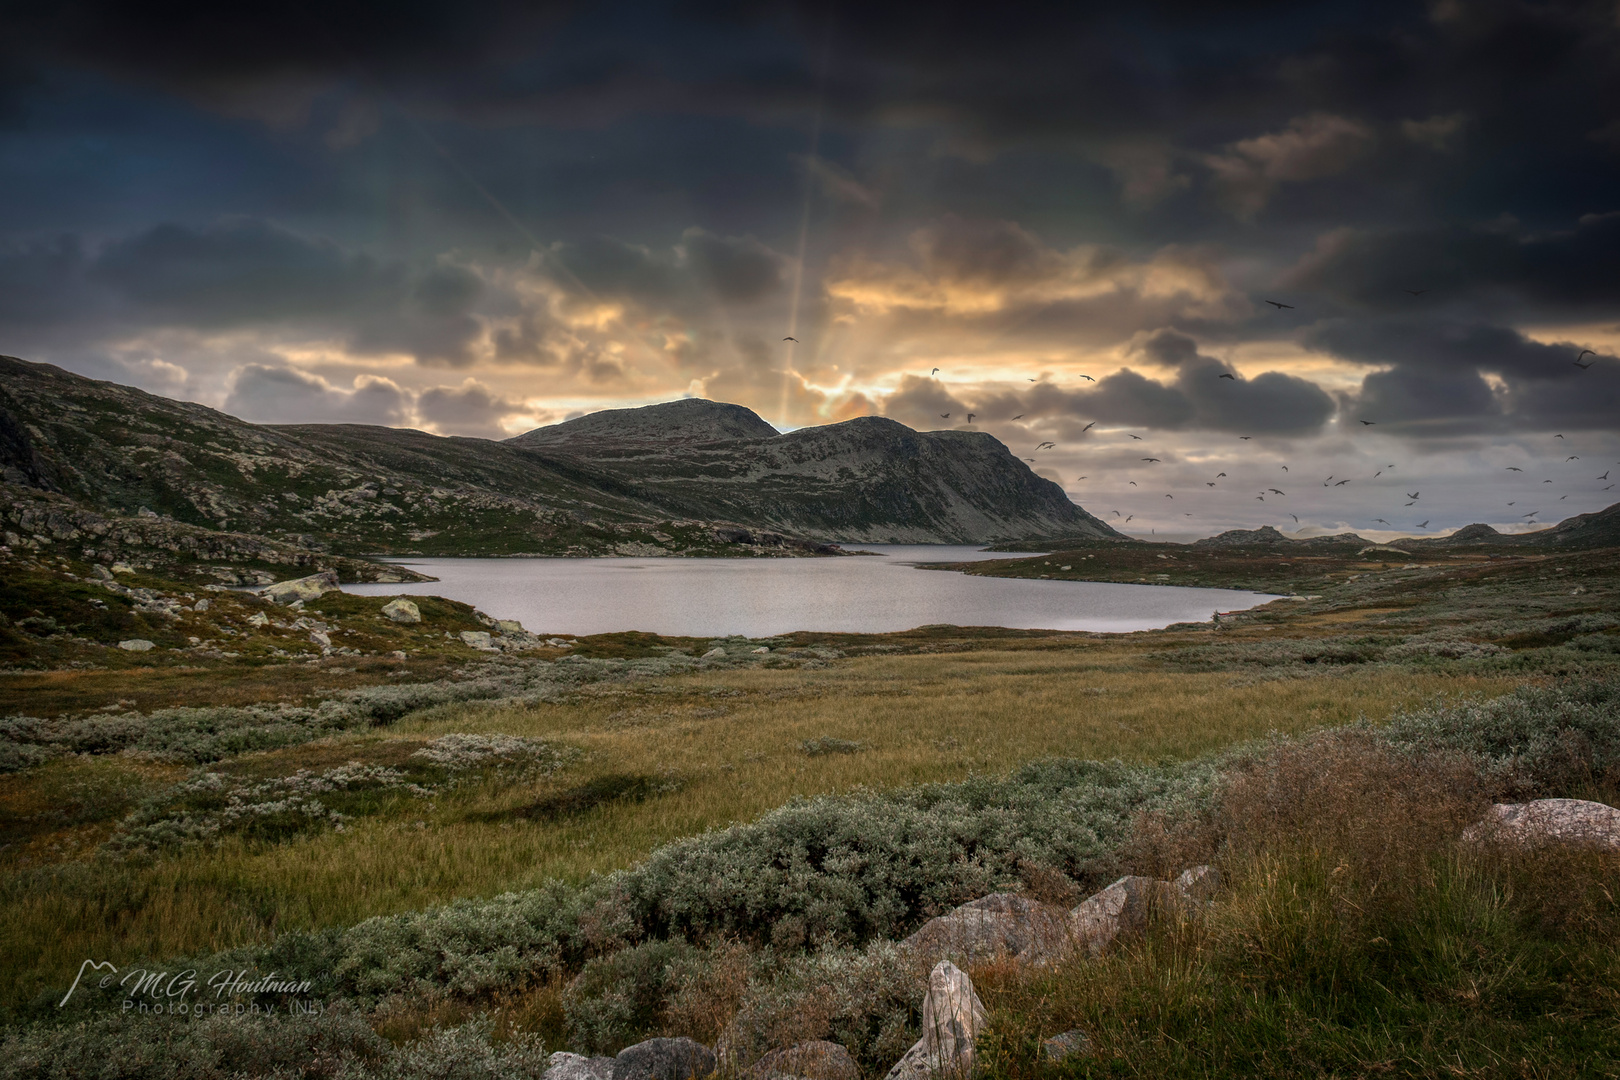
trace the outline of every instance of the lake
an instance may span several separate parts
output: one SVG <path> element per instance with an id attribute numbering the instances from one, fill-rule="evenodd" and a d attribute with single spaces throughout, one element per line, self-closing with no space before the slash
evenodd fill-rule
<path id="1" fill-rule="evenodd" d="M 850 549 L 876 552 L 875 557 L 730 559 L 670 558 L 422 558 L 395 561 L 441 580 L 429 583 L 343 586 L 347 592 L 365 595 L 437 595 L 471 604 L 495 618 L 514 619 L 535 633 L 576 635 L 635 630 L 674 636 L 760 638 L 796 631 L 876 633 L 900 631 L 933 624 L 1117 632 L 1159 628 L 1176 622 L 1207 621 L 1214 610 L 1239 610 L 1263 604 L 1277 597 L 1245 591 L 1123 584 L 990 578 L 917 568 L 919 562 L 962 562 L 1009 557 L 970 546 L 930 545 L 865 545 Z"/>

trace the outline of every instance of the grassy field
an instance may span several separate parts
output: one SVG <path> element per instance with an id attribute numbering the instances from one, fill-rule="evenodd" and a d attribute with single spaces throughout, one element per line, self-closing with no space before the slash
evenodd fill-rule
<path id="1" fill-rule="evenodd" d="M 688 837 L 762 817 L 796 799 L 881 792 L 1009 774 L 1030 762 L 1081 758 L 1167 768 L 1271 735 L 1297 736 L 1433 706 L 1493 699 L 1517 686 L 1612 673 L 1620 662 L 1620 570 L 1611 552 L 1549 560 L 1466 560 L 1386 573 L 1345 569 L 1316 602 L 1273 605 L 1215 629 L 1187 627 L 1123 636 L 939 627 L 881 636 L 806 634 L 728 644 L 729 660 L 700 664 L 691 659 L 714 643 L 625 634 L 579 639 L 571 652 L 589 663 L 547 663 L 570 650 L 544 649 L 527 659 L 485 658 L 434 628 L 402 635 L 376 620 L 371 599 L 334 597 L 316 615 L 410 651 L 408 663 L 366 657 L 203 659 L 183 664 L 14 672 L 11 700 L 45 702 L 67 726 L 107 714 L 105 703 L 150 710 L 205 701 L 211 684 L 225 704 L 289 701 L 311 710 L 335 690 L 504 678 L 521 691 L 534 672 L 590 669 L 589 676 L 531 691 L 394 710 L 251 753 L 106 753 L 92 745 L 0 777 L 0 1003 L 9 1015 L 60 993 L 85 956 L 127 966 L 242 947 L 266 948 L 317 931 L 563 881 L 583 889 Z M 1299 955 L 1300 970 L 1327 971 L 1294 983 L 1254 959 L 1327 927 L 1342 898 L 1318 848 L 1258 844 L 1220 852 L 1231 876 L 1232 919 L 1193 931 L 1168 925 L 1106 963 L 1052 972 L 976 971 L 995 1017 L 991 1071 L 1014 1078 L 1036 1074 L 1031 1041 L 1058 1023 L 1087 1026 L 1114 1059 L 1151 1062 L 1167 1076 L 1402 1071 L 1399 1056 L 1428 1022 L 1456 1034 L 1483 1023 L 1475 1041 L 1506 1063 L 1509 1035 L 1566 1040 L 1586 1014 L 1568 1005 L 1549 1022 L 1506 1027 L 1425 1004 L 1427 993 L 1465 1001 L 1471 976 L 1522 989 L 1531 984 L 1498 967 L 1455 963 L 1425 986 L 1393 986 L 1366 942 L 1394 931 L 1355 930 L 1328 960 Z M 591 978 L 658 984 L 687 968 L 697 973 L 630 1019 L 600 1020 L 558 969 L 506 997 L 429 995 L 370 1014 L 369 1028 L 399 1042 L 471 1017 L 499 1016 L 498 1038 L 539 1030 L 554 1048 L 597 1031 L 690 1031 L 713 1038 L 726 1008 L 697 1008 L 727 962 L 723 935 L 692 955 L 649 939 Z M 1432 924 L 1527 920 L 1524 869 L 1448 869 L 1456 909 L 1425 909 Z M 1582 967 L 1555 945 L 1515 944 L 1543 1001 L 1602 984 L 1616 969 L 1611 949 Z M 424 764 L 423 755 L 463 738 L 512 751 L 457 770 Z M 1388 1016 L 1387 1038 L 1337 1044 L 1319 1029 L 1325 1017 L 1361 1029 Z M 316 814 L 231 818 L 231 813 L 297 792 Z M 1376 801 L 1366 789 L 1338 796 L 1341 813 L 1367 816 Z M 1340 978 L 1390 987 L 1386 999 L 1331 990 Z M 250 612 L 235 599 L 209 613 L 227 628 Z M 212 828 L 199 843 L 160 840 L 200 821 Z M 1425 1050 L 1412 1075 L 1435 1075 L 1445 1055 Z M 1595 777 L 1580 793 L 1611 798 L 1617 778 Z M 434 610 L 448 624 L 479 625 L 469 610 Z M 1219 1040 L 1189 1054 L 1185 1040 L 1219 1027 Z M 159 840 L 131 843 L 139 823 L 156 823 Z M 890 1051 L 880 1038 L 863 1051 L 874 1060 Z M 1583 934 L 1610 924 L 1588 912 Z"/>

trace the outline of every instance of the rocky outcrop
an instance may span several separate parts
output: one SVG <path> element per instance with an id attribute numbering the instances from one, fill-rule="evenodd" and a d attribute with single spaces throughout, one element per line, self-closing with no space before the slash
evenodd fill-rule
<path id="1" fill-rule="evenodd" d="M 826 1040 L 816 1040 L 785 1048 L 771 1051 L 746 1071 L 746 1080 L 770 1080 L 781 1077 L 799 1077 L 808 1080 L 860 1080 L 860 1070 L 854 1059 L 842 1045 Z"/>
<path id="2" fill-rule="evenodd" d="M 423 620 L 417 603 L 404 598 L 396 598 L 385 605 L 381 610 L 381 614 L 393 622 L 406 625 L 417 624 Z"/>
<path id="3" fill-rule="evenodd" d="M 567 1052 L 556 1052 L 549 1056 L 543 1080 L 612 1080 L 615 1059 L 610 1057 L 589 1057 Z"/>
<path id="4" fill-rule="evenodd" d="M 927 923 L 902 942 L 930 961 L 950 957 L 969 964 L 1002 957 L 1011 957 L 1030 962 L 1045 962 L 1066 954 L 1071 942 L 1068 914 L 1064 909 L 1016 894 L 999 893 L 977 899 Z"/>
<path id="5" fill-rule="evenodd" d="M 1602 803 L 1576 799 L 1544 799 L 1522 804 L 1495 804 L 1483 820 L 1465 832 L 1464 839 L 1470 841 L 1492 841 L 1527 848 L 1555 845 L 1590 847 L 1620 852 L 1620 810 Z"/>
<path id="6" fill-rule="evenodd" d="M 323 571 L 316 574 L 275 583 L 264 588 L 260 594 L 272 602 L 285 605 L 317 599 L 326 593 L 339 590 L 339 585 L 336 573 L 331 571 Z"/>
<path id="7" fill-rule="evenodd" d="M 972 1074 L 975 1061 L 976 1040 L 988 1017 L 967 974 L 948 961 L 942 961 L 932 969 L 922 1009 L 922 1036 L 887 1073 L 886 1080 L 929 1080 L 935 1076 L 964 1080 Z"/>
<path id="8" fill-rule="evenodd" d="M 708 1076 L 716 1071 L 717 1059 L 710 1049 L 688 1037 L 650 1039 L 623 1049 L 613 1060 L 610 1080 L 691 1080 Z"/>

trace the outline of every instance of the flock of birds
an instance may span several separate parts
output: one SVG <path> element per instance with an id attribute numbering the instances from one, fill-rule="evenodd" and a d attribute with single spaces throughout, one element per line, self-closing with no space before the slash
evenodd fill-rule
<path id="1" fill-rule="evenodd" d="M 1597 361 L 1598 354 L 1593 350 L 1585 349 L 1575 358 L 1574 365 L 1584 370 L 1591 368 Z M 1274 498 L 1287 498 L 1289 494 L 1277 487 L 1270 486 L 1260 489 L 1252 499 L 1266 503 L 1268 495 Z M 1352 484 L 1355 478 L 1330 475 L 1322 481 L 1323 488 L 1339 488 Z M 1407 493 L 1401 488 L 1405 497 L 1404 508 L 1419 505 L 1422 497 L 1422 489 Z M 1108 511 L 1109 515 L 1121 519 L 1119 524 L 1128 524 L 1137 516 L 1116 509 Z M 1543 511 L 1538 510 L 1517 515 L 1526 524 L 1536 524 Z M 1216 489 L 1220 480 L 1227 478 L 1227 472 L 1217 472 L 1215 479 L 1203 482 L 1207 488 Z M 1376 480 L 1386 473 L 1396 469 L 1396 464 L 1390 463 L 1377 470 L 1369 480 Z M 1056 448 L 1056 442 L 1043 441 L 1034 448 L 1035 453 Z M 1373 518 L 1371 522 L 1393 530 L 1399 528 L 1385 518 Z M 1293 309 L 1293 305 L 1271 300 L 1263 301 L 1278 310 Z M 1410 527 L 1419 530 L 1427 530 L 1433 518 L 1426 518 Z M 1140 461 L 1145 464 L 1159 464 L 1163 459 L 1152 456 L 1143 456 Z M 1367 428 L 1377 426 L 1378 421 L 1359 417 L 1358 423 Z M 1236 376 L 1229 372 L 1221 372 L 1216 379 L 1236 381 Z M 1424 295 L 1429 289 L 1402 290 L 1415 297 Z M 1568 454 L 1563 465 L 1582 460 L 1578 454 Z M 1521 473 L 1525 470 L 1518 466 L 1506 466 L 1506 472 Z M 967 423 L 972 424 L 977 416 L 977 412 L 967 412 L 966 417 Z M 1094 419 L 1081 429 L 1082 434 L 1092 429 L 1097 423 Z M 1134 433 L 1124 432 L 1131 440 L 1143 441 L 1143 437 Z M 1606 469 L 1597 481 L 1607 481 L 1611 472 Z M 1300 524 L 1300 517 L 1288 511 L 1296 527 Z M 1091 376 L 1082 374 L 1078 378 L 1091 382 L 1097 381 Z M 1567 492 L 1558 496 L 1558 502 L 1567 499 L 1571 493 Z M 1281 463 L 1280 470 L 1284 473 L 1290 473 L 1289 466 Z M 942 370 L 936 366 L 930 373 L 930 379 Z M 1172 493 L 1164 493 L 1163 497 L 1173 501 L 1176 496 Z M 1250 441 L 1254 436 L 1238 436 L 1240 441 Z M 1515 507 L 1520 500 L 1516 498 L 1505 505 Z M 1610 483 L 1602 491 L 1611 491 L 1617 483 Z M 939 414 L 941 419 L 951 419 L 952 413 Z M 1553 439 L 1566 441 L 1564 434 L 1556 434 Z M 1036 457 L 1025 457 L 1025 461 L 1032 464 L 1036 462 Z M 1024 414 L 1009 418 L 1013 422 L 1022 419 Z M 1543 479 L 1543 484 L 1555 484 L 1554 479 Z M 1587 355 L 1593 355 L 1595 360 L 1582 362 Z M 1128 486 L 1139 487 L 1136 481 L 1130 480 Z M 1079 476 L 1076 482 L 1086 480 L 1088 476 Z M 1192 512 L 1184 512 L 1184 517 L 1194 517 Z M 1034 378 L 1026 378 L 1030 382 L 1039 382 Z M 786 341 L 797 340 L 790 337 Z"/>

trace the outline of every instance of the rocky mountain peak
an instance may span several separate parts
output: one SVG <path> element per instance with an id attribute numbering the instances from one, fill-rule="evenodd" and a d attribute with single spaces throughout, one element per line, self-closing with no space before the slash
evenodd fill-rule
<path id="1" fill-rule="evenodd" d="M 751 410 L 741 405 L 700 399 L 683 399 L 636 408 L 603 410 L 557 424 L 535 429 L 505 441 L 519 447 L 555 447 L 584 442 L 646 443 L 651 442 L 692 443 L 776 437 L 777 430 Z"/>

